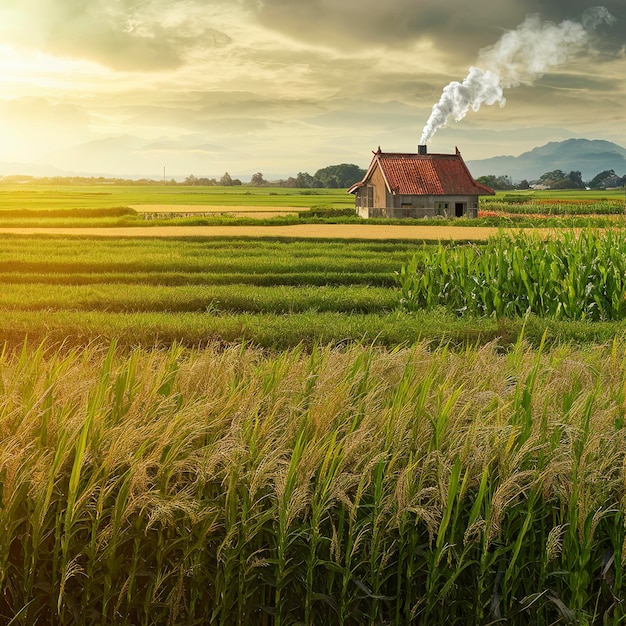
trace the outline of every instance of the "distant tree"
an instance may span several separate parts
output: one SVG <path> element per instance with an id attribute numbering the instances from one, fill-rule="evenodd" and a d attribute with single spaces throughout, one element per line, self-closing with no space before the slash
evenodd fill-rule
<path id="1" fill-rule="evenodd" d="M 588 186 L 592 189 L 597 189 L 602 187 L 602 182 L 608 178 L 616 175 L 614 169 L 609 169 L 611 170 L 606 170 L 597 174 L 590 182 L 589 180 Z"/>
<path id="2" fill-rule="evenodd" d="M 186 177 L 184 181 L 184 184 L 187 185 L 195 185 L 196 183 L 196 177 L 193 175 L 189 175 L 191 176 Z"/>
<path id="3" fill-rule="evenodd" d="M 566 175 L 563 171 L 559 169 L 560 170 L 556 170 L 549 172 L 547 172 L 540 176 L 539 180 L 543 181 L 552 180 L 560 180 L 566 177 Z"/>
<path id="4" fill-rule="evenodd" d="M 549 188 L 551 189 L 558 190 L 571 189 L 573 188 L 573 184 L 570 179 L 566 177 L 567 178 L 549 182 Z"/>
<path id="5" fill-rule="evenodd" d="M 498 176 L 494 175 L 486 175 L 476 179 L 476 181 L 491 188 L 495 190 L 510 190 L 515 189 L 511 179 L 508 175 L 502 175 Z"/>
<path id="6" fill-rule="evenodd" d="M 314 176 L 320 181 L 323 187 L 334 188 L 340 188 L 349 187 L 355 183 L 362 180 L 366 172 L 358 166 L 354 164 L 340 164 L 328 166 L 317 171 Z"/>
<path id="7" fill-rule="evenodd" d="M 241 180 L 237 178 L 233 179 L 232 180 L 232 185 L 235 186 L 240 186 L 243 184 Z"/>
<path id="8" fill-rule="evenodd" d="M 225 173 L 221 178 L 219 182 L 220 186 L 231 186 L 233 185 L 233 181 L 231 177 L 228 173 L 229 172 L 225 172 Z"/>
<path id="9" fill-rule="evenodd" d="M 267 184 L 267 181 L 263 179 L 263 174 L 259 172 L 258 172 L 254 174 L 253 174 L 250 181 L 250 185 L 255 186 L 263 186 Z"/>
<path id="10" fill-rule="evenodd" d="M 539 182 L 547 186 L 552 189 L 584 189 L 585 185 L 582 179 L 581 171 L 572 171 L 568 174 L 566 174 L 561 170 L 553 170 L 555 171 L 545 173 L 540 177 Z"/>
<path id="11" fill-rule="evenodd" d="M 569 183 L 568 176 L 561 170 L 556 170 L 544 173 L 539 179 L 540 183 L 547 186 L 547 187 L 556 189 L 561 188 L 566 188 Z"/>
<path id="12" fill-rule="evenodd" d="M 528 180 L 524 179 L 519 183 L 518 188 L 518 189 L 525 190 L 529 189 L 530 187 Z"/>
<path id="13" fill-rule="evenodd" d="M 315 186 L 315 181 L 314 177 L 307 172 L 299 172 L 296 177 L 297 185 L 298 188 L 311 188 Z"/>
<path id="14" fill-rule="evenodd" d="M 572 184 L 572 188 L 585 189 L 585 184 L 582 179 L 582 175 L 580 171 L 572 171 L 568 174 L 568 178 Z"/>

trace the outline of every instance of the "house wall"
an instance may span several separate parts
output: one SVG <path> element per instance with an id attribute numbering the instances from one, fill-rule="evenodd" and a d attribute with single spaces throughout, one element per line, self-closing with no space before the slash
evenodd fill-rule
<path id="1" fill-rule="evenodd" d="M 387 206 L 381 206 L 376 204 L 372 207 L 359 211 L 359 215 L 364 218 L 373 217 L 401 218 L 446 217 L 456 217 L 456 204 L 461 203 L 463 207 L 463 216 L 470 218 L 478 218 L 478 196 L 420 196 L 387 194 Z"/>
<path id="2" fill-rule="evenodd" d="M 380 168 L 377 166 L 372 173 L 369 183 L 374 187 L 374 208 L 385 208 L 388 204 L 388 195 L 384 177 Z"/>
<path id="3" fill-rule="evenodd" d="M 379 212 L 387 207 L 389 203 L 393 206 L 393 197 L 387 191 L 384 177 L 378 164 L 374 169 L 367 183 L 356 192 L 356 211 L 359 216 L 365 218 L 379 216 Z"/>

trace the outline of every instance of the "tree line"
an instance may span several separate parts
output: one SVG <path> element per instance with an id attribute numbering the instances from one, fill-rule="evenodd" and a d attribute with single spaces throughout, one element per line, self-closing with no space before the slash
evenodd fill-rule
<path id="1" fill-rule="evenodd" d="M 613 169 L 603 171 L 599 173 L 589 181 L 583 181 L 581 171 L 572 171 L 567 174 L 563 170 L 558 169 L 544 174 L 534 181 L 523 180 L 515 185 L 508 175 L 488 175 L 479 177 L 475 180 L 495 190 L 507 190 L 537 188 L 548 189 L 604 189 L 626 186 L 626 175 L 620 177 Z"/>
<path id="2" fill-rule="evenodd" d="M 244 182 L 238 178 L 233 178 L 227 171 L 220 178 L 198 177 L 192 174 L 188 176 L 181 183 L 173 179 L 156 181 L 148 178 L 136 179 L 96 176 L 87 177 L 79 176 L 61 176 L 39 177 L 27 175 L 14 175 L 0 176 L 0 182 L 9 184 L 14 183 L 26 183 L 33 182 L 41 184 L 88 184 L 151 185 L 158 183 L 167 185 L 204 186 L 238 186 L 243 185 L 257 187 L 269 186 L 274 187 L 297 188 L 346 188 L 362 180 L 367 171 L 354 164 L 339 164 L 325 167 L 318 170 L 312 175 L 307 172 L 300 172 L 294 177 L 271 181 L 266 180 L 261 172 L 253 174 L 249 182 Z"/>
<path id="3" fill-rule="evenodd" d="M 344 188 L 349 187 L 363 178 L 367 171 L 354 164 L 341 164 L 324 167 L 318 170 L 312 175 L 307 172 L 300 172 L 294 177 L 272 181 L 266 181 L 261 171 L 254 174 L 247 185 L 257 187 L 269 186 L 273 187 L 294 188 Z M 247 184 L 236 178 L 232 178 L 227 171 L 220 179 L 212 178 L 188 176 L 183 183 L 184 185 L 199 186 L 235 186 Z"/>

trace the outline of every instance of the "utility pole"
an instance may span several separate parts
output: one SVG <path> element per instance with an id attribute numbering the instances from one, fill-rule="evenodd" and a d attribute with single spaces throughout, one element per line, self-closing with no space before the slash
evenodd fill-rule
<path id="1" fill-rule="evenodd" d="M 167 182 L 166 181 L 166 169 L 164 164 L 163 169 L 163 183 Z"/>

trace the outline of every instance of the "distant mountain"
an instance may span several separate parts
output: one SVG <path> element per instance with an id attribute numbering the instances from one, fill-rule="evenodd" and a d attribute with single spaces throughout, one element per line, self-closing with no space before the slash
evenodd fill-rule
<path id="1" fill-rule="evenodd" d="M 177 179 L 191 174 L 214 177 L 223 175 L 226 167 L 220 172 L 219 164 L 228 158 L 233 159 L 233 152 L 225 147 L 206 142 L 201 134 L 189 134 L 173 139 L 164 137 L 148 140 L 132 135 L 124 134 L 90 141 L 51 152 L 44 160 L 49 163 L 61 164 L 66 170 L 97 175 L 112 175 L 133 178 L 140 176 L 146 176 L 157 179 L 162 177 L 166 165 L 166 175 Z M 238 172 L 231 171 L 231 176 L 241 178 Z M 211 174 L 213 167 L 220 174 Z"/>
<path id="2" fill-rule="evenodd" d="M 600 172 L 612 169 L 620 176 L 626 174 L 626 149 L 612 142 L 602 140 L 571 139 L 559 142 L 552 142 L 517 156 L 500 156 L 487 159 L 468 161 L 467 166 L 475 178 L 486 175 L 508 175 L 514 181 L 538 179 L 544 173 L 560 169 L 567 174 L 571 171 L 581 171 L 583 180 L 590 180 Z"/>
<path id="3" fill-rule="evenodd" d="M 34 163 L 6 162 L 0 162 L 0 176 L 19 175 L 36 177 L 57 176 L 65 176 L 69 174 L 67 172 L 51 165 Z"/>

